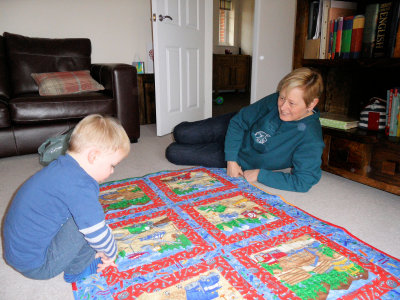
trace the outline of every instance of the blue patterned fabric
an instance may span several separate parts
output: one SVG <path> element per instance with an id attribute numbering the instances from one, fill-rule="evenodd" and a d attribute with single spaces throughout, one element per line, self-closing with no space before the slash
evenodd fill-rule
<path id="1" fill-rule="evenodd" d="M 106 221 L 112 230 L 118 245 L 117 268 L 110 267 L 101 274 L 94 274 L 72 285 L 75 299 L 318 299 L 398 299 L 400 294 L 400 261 L 369 246 L 343 229 L 318 219 L 287 203 L 278 196 L 268 194 L 249 184 L 241 178 L 231 178 L 226 175 L 225 169 L 192 168 L 178 171 L 165 171 L 141 177 L 101 184 L 100 200 L 106 214 Z"/>

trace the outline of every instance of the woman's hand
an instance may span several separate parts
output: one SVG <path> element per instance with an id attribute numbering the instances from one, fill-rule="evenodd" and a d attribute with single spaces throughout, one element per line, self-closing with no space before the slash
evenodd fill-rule
<path id="1" fill-rule="evenodd" d="M 95 255 L 95 259 L 96 258 L 100 257 L 102 261 L 102 263 L 98 264 L 97 273 L 101 272 L 108 267 L 111 266 L 117 267 L 117 266 L 114 261 L 114 259 L 111 259 L 107 257 L 104 253 L 100 252 L 99 252 Z"/>
<path id="2" fill-rule="evenodd" d="M 244 171 L 244 178 L 249 182 L 256 182 L 258 177 L 258 175 L 260 171 L 260 169 L 254 169 L 252 170 L 248 170 Z"/>
<path id="3" fill-rule="evenodd" d="M 227 164 L 227 175 L 231 177 L 236 177 L 243 176 L 243 172 L 241 168 L 238 164 L 237 162 L 233 161 L 228 161 Z"/>

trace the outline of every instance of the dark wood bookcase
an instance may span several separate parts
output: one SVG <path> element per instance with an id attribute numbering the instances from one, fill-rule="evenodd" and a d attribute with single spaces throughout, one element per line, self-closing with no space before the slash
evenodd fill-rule
<path id="1" fill-rule="evenodd" d="M 297 0 L 297 6 L 293 66 L 295 68 L 305 66 L 319 69 L 324 79 L 325 89 L 318 106 L 321 112 L 327 112 L 338 113 L 352 117 L 359 118 L 360 111 L 367 105 L 372 97 L 378 97 L 386 99 L 386 91 L 391 88 L 400 86 L 400 58 L 372 58 L 350 59 L 303 59 L 307 32 L 310 0 Z M 323 128 L 325 147 L 322 159 L 322 169 L 340 176 L 380 189 L 400 195 L 400 138 L 388 137 L 382 132 L 369 131 L 356 128 L 348 130 L 339 130 L 328 128 Z M 379 1 L 353 1 L 358 3 L 357 13 L 364 14 L 366 3 L 375 3 Z"/>
<path id="2" fill-rule="evenodd" d="M 218 95 L 219 90 L 239 90 L 243 89 L 248 91 L 250 87 L 251 61 L 251 56 L 247 55 L 218 54 L 217 54 L 213 54 L 213 88 Z"/>

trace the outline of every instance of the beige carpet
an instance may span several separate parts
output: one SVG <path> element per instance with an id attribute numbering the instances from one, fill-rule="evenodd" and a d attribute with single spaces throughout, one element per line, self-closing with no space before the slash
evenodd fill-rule
<path id="1" fill-rule="evenodd" d="M 390 255 L 400 258 L 400 197 L 324 172 L 321 181 L 308 192 L 303 194 L 276 190 L 262 185 L 257 186 L 272 194 L 279 194 L 287 201 L 312 214 L 317 217 L 343 227 L 364 241 Z M 170 170 L 184 168 L 184 166 L 176 166 L 168 162 L 164 156 L 165 147 L 172 141 L 171 135 L 157 138 L 155 124 L 141 126 L 141 137 L 138 143 L 133 145 L 130 155 L 117 167 L 115 172 L 109 180 L 114 180 L 140 176 L 162 170 Z M 2 258 L 0 265 L 0 300 L 39 299 L 59 300 L 73 299 L 71 286 L 63 281 L 62 275 L 48 281 L 38 281 L 25 278 L 7 265 Z M 0 213 L 2 220 L 7 207 L 17 189 L 24 181 L 41 168 L 39 164 L 37 155 L 27 155 L 0 159 Z"/>

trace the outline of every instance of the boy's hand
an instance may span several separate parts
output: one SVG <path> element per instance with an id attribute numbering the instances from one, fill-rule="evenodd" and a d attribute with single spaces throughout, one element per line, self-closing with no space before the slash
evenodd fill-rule
<path id="1" fill-rule="evenodd" d="M 234 177 L 243 176 L 243 172 L 241 168 L 238 164 L 237 162 L 233 161 L 228 161 L 227 164 L 227 175 L 231 177 Z"/>
<path id="2" fill-rule="evenodd" d="M 100 257 L 102 261 L 102 264 L 98 264 L 97 273 L 101 272 L 108 267 L 111 266 L 117 267 L 117 266 L 114 261 L 114 259 L 111 259 L 107 257 L 104 253 L 100 252 L 99 252 L 95 255 L 95 259 L 96 258 Z"/>
<path id="3" fill-rule="evenodd" d="M 244 171 L 244 177 L 247 181 L 251 183 L 252 182 L 256 182 L 258 177 L 258 175 L 260 171 L 259 169 L 254 169 L 252 170 L 248 170 Z"/>

